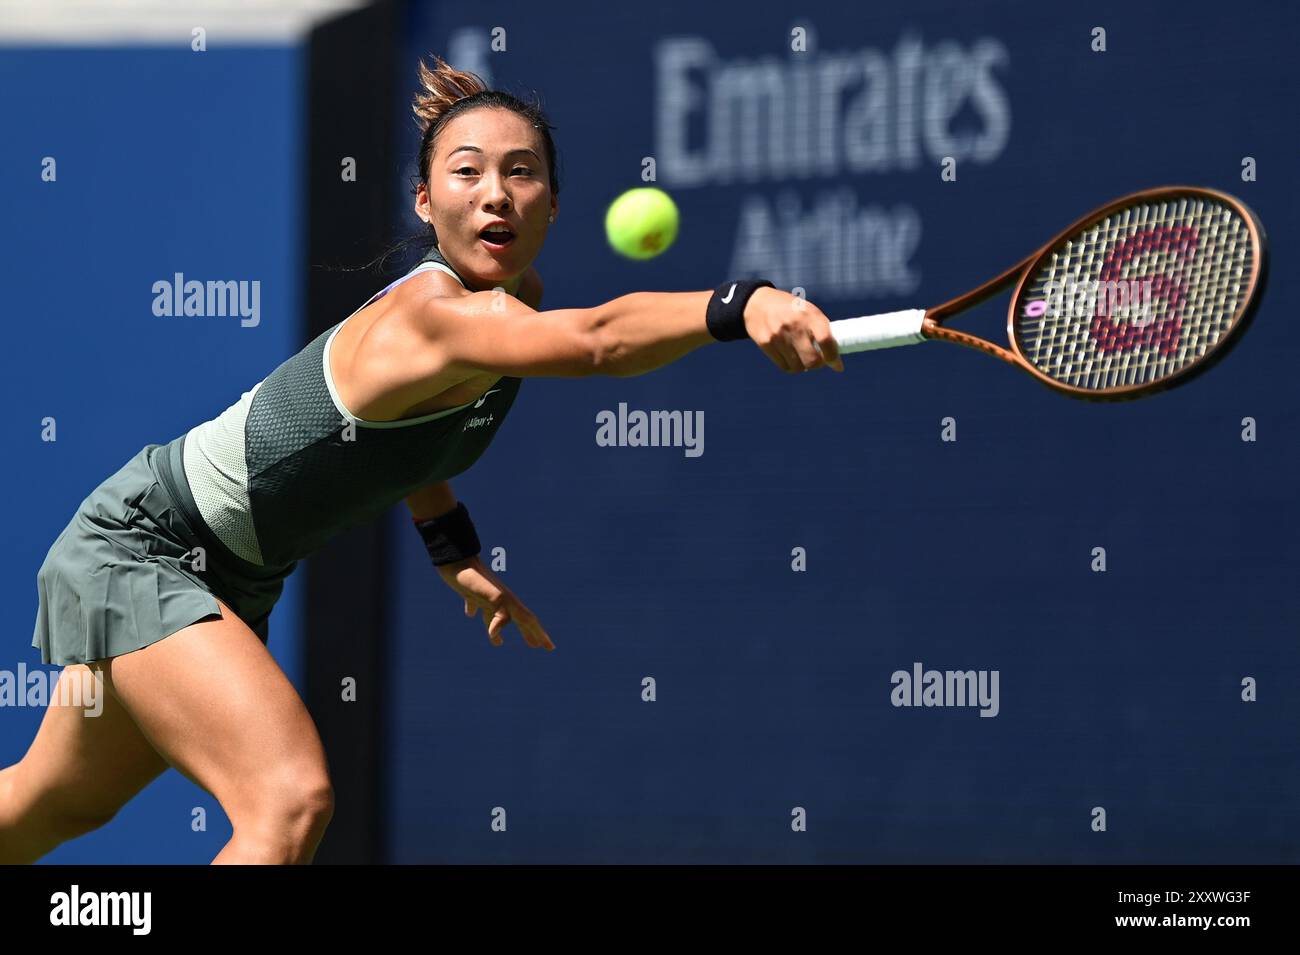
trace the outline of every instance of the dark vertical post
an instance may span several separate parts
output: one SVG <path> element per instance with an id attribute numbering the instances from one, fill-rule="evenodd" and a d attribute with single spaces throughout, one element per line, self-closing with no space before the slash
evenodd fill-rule
<path id="1" fill-rule="evenodd" d="M 393 80 L 399 4 L 385 0 L 316 27 L 307 48 L 307 144 L 303 182 L 306 230 L 306 341 L 347 316 L 383 285 L 375 271 L 341 271 L 370 261 L 391 241 L 395 179 L 401 170 L 395 156 Z M 336 814 L 316 857 L 318 863 L 383 863 L 386 753 L 383 705 L 385 683 L 387 534 L 381 521 L 345 534 L 305 561 L 305 701 L 322 734 L 336 794 Z M 357 702 L 342 702 L 342 684 L 348 677 L 357 680 Z M 356 160 L 356 181 L 343 180 L 343 158 Z"/>

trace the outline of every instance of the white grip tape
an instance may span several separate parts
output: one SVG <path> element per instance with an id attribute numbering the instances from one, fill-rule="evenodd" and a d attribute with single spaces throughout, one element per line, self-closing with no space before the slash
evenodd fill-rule
<path id="1" fill-rule="evenodd" d="M 919 343 L 926 340 L 921 331 L 924 317 L 926 313 L 924 309 L 911 309 L 902 311 L 830 321 L 830 327 L 841 353 L 850 353 Z"/>

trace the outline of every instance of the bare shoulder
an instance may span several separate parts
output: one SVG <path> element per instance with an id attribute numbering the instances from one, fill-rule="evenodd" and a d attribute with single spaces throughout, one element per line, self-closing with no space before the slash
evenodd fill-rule
<path id="1" fill-rule="evenodd" d="M 515 296 L 494 290 L 471 292 L 432 271 L 413 277 L 375 306 L 383 306 L 390 296 L 389 313 L 381 312 L 357 329 L 365 359 L 362 378 L 385 385 L 389 394 L 395 387 L 408 397 L 416 387 L 440 396 L 459 384 L 490 382 L 503 375 L 522 377 L 591 375 L 599 350 L 589 310 L 575 309 L 540 312 L 525 302 L 517 287 Z M 540 278 L 534 275 L 525 294 L 535 298 L 540 294 Z"/>
<path id="2" fill-rule="evenodd" d="M 454 277 L 437 270 L 428 270 L 411 277 L 395 289 L 378 304 L 391 299 L 384 311 L 382 323 L 376 323 L 375 329 L 392 349 L 413 352 L 445 333 L 450 323 L 462 318 L 467 318 L 488 307 L 493 293 L 473 292 L 463 287 Z"/>
<path id="3" fill-rule="evenodd" d="M 471 376 L 458 369 L 449 369 L 434 345 L 438 325 L 471 303 L 473 296 L 452 277 L 436 270 L 429 270 L 410 277 L 347 321 L 338 331 L 329 357 L 334 384 L 346 406 L 358 417 L 368 420 L 395 420 L 405 416 L 443 392 L 458 385 Z"/>
<path id="4" fill-rule="evenodd" d="M 454 278 L 439 270 L 429 270 L 409 279 L 391 293 L 393 305 L 412 321 L 413 326 L 424 332 L 437 332 L 440 318 L 474 314 L 490 308 L 500 311 L 503 304 L 497 291 L 474 292 L 466 289 Z M 513 298 L 535 310 L 539 307 L 543 292 L 542 279 L 531 265 L 523 277 Z"/>
<path id="5" fill-rule="evenodd" d="M 434 300 L 453 300 L 466 298 L 474 294 L 465 288 L 454 278 L 443 271 L 431 269 L 419 273 L 406 280 L 390 293 L 395 305 L 405 309 L 421 309 Z"/>

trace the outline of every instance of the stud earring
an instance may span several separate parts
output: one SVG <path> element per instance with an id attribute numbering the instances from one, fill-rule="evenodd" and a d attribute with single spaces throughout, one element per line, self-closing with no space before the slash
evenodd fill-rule
<path id="1" fill-rule="evenodd" d="M 548 223 L 553 223 L 554 221 L 554 216 L 553 214 L 548 216 Z"/>

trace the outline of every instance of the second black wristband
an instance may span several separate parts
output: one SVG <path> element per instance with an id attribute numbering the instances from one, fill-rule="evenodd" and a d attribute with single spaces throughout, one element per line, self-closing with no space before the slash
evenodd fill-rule
<path id="1" fill-rule="evenodd" d="M 423 540 L 427 551 L 434 565 L 439 566 L 459 561 L 478 554 L 482 548 L 464 502 L 458 502 L 456 508 L 442 516 L 413 522 Z"/>
<path id="2" fill-rule="evenodd" d="M 775 286 L 768 280 L 745 279 L 725 282 L 715 290 L 708 304 L 706 314 L 706 324 L 710 333 L 718 341 L 729 341 L 748 338 L 744 322 L 744 309 L 749 299 L 758 288 Z"/>

